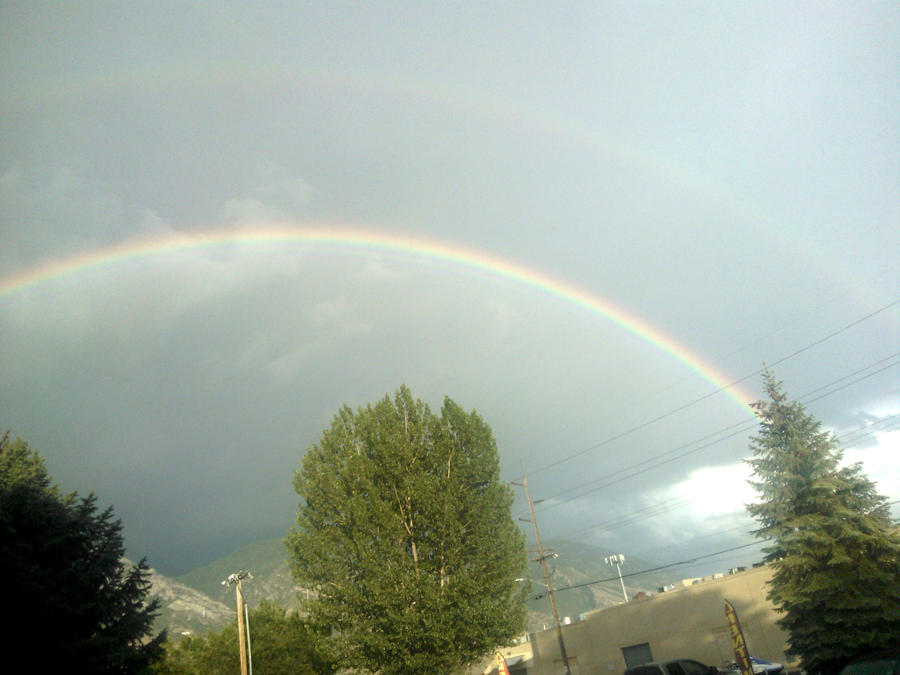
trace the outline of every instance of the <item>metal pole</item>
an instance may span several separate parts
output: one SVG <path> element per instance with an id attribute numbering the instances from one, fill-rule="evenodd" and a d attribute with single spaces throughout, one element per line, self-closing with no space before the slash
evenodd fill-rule
<path id="1" fill-rule="evenodd" d="M 247 647 L 247 656 L 249 675 L 253 674 L 252 665 L 252 655 L 250 635 L 250 628 L 248 608 L 247 604 L 245 602 L 244 606 L 246 631 Z"/>
<path id="2" fill-rule="evenodd" d="M 529 506 L 531 518 L 538 548 L 539 559 L 541 563 L 544 575 L 556 628 L 561 655 L 566 671 L 566 675 L 572 675 L 569 664 L 557 608 L 554 597 L 548 569 L 545 556 L 543 550 L 535 516 L 534 507 L 527 484 L 527 477 L 523 476 L 522 483 L 514 483 L 524 487 Z"/>
<path id="3" fill-rule="evenodd" d="M 617 560 L 616 564 L 617 570 L 621 585 L 624 599 L 627 604 L 628 598 L 624 583 L 621 572 L 619 563 Z"/>
<path id="4" fill-rule="evenodd" d="M 620 564 L 625 562 L 625 556 L 622 554 L 614 554 L 605 558 L 606 563 L 611 565 L 615 564 L 622 589 L 624 599 L 626 603 L 629 601 L 620 568 Z"/>

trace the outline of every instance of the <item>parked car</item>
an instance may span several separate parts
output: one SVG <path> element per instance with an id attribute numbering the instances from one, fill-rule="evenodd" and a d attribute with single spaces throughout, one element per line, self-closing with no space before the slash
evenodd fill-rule
<path id="1" fill-rule="evenodd" d="M 842 669 L 839 675 L 900 675 L 900 650 L 890 650 L 888 651 L 878 652 L 855 659 Z"/>
<path id="2" fill-rule="evenodd" d="M 783 664 L 771 662 L 750 655 L 750 659 L 754 675 L 784 675 L 785 669 Z M 736 662 L 731 662 L 728 666 L 728 670 L 741 670 Z"/>
<path id="3" fill-rule="evenodd" d="M 734 675 L 733 670 L 720 671 L 716 666 L 708 666 L 691 659 L 673 659 L 675 660 L 657 661 L 644 664 L 627 669 L 623 675 L 716 675 L 722 672 L 726 672 L 730 675 Z"/>

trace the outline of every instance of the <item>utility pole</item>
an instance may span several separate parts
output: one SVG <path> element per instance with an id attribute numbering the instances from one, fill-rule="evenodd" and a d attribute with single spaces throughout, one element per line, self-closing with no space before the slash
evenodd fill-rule
<path id="1" fill-rule="evenodd" d="M 539 560 L 541 564 L 548 592 L 550 602 L 555 623 L 562 660 L 565 666 L 567 675 L 572 675 L 569 664 L 557 608 L 553 592 L 546 560 L 549 556 L 544 553 L 535 516 L 534 507 L 527 484 L 527 477 L 524 475 L 521 483 L 513 482 L 514 485 L 518 485 L 523 487 L 525 491 L 529 507 L 531 520 L 535 534 L 538 550 Z"/>
<path id="2" fill-rule="evenodd" d="M 242 591 L 242 581 L 253 577 L 247 570 L 243 570 L 232 574 L 221 584 L 225 585 L 234 585 L 236 590 L 237 615 L 238 621 L 239 652 L 241 675 L 249 675 L 248 670 L 252 673 L 252 665 L 249 664 L 248 657 L 247 641 L 248 635 L 249 623 Z"/>

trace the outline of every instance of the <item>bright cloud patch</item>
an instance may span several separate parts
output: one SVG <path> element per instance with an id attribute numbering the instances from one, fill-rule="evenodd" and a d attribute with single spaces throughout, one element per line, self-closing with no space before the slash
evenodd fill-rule
<path id="1" fill-rule="evenodd" d="M 695 515 L 704 517 L 744 511 L 746 504 L 757 500 L 757 494 L 747 482 L 750 477 L 749 467 L 744 462 L 714 467 L 705 467 L 692 472 L 686 480 L 677 484 L 667 491 L 666 495 L 678 495 L 691 500 L 691 507 Z M 900 430 L 876 434 L 878 445 L 862 449 L 844 449 L 844 465 L 861 462 L 864 474 L 876 483 L 878 492 L 892 501 L 900 498 L 900 449 Z"/>
<path id="2" fill-rule="evenodd" d="M 900 445 L 900 429 L 887 432 L 875 434 L 878 442 L 876 446 L 863 449 L 847 449 L 844 453 L 844 464 L 859 462 L 863 463 L 863 472 L 871 479 L 876 482 L 878 492 L 887 497 L 890 502 L 900 498 Z"/>
<path id="3" fill-rule="evenodd" d="M 709 516 L 744 511 L 746 504 L 756 499 L 756 493 L 747 481 L 750 476 L 749 467 L 741 462 L 717 467 L 705 467 L 692 472 L 687 480 L 675 485 L 672 492 L 691 498 L 691 507 L 695 514 L 701 516 Z"/>

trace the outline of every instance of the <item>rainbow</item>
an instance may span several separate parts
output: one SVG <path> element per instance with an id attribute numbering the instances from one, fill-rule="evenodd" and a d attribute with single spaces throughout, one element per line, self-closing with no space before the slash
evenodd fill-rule
<path id="1" fill-rule="evenodd" d="M 144 67 L 80 74 L 74 77 L 59 75 L 34 82 L 14 83 L 0 94 L 0 103 L 6 112 L 24 112 L 34 105 L 64 105 L 71 102 L 117 95 L 127 91 L 132 96 L 146 97 L 168 92 L 207 89 L 221 91 L 251 83 L 254 87 L 277 91 L 300 98 L 312 92 L 333 92 L 427 106 L 494 122 L 506 129 L 515 128 L 521 133 L 536 132 L 603 155 L 619 163 L 636 167 L 663 185 L 675 185 L 702 198 L 707 203 L 720 204 L 758 226 L 761 219 L 750 207 L 721 183 L 638 143 L 635 139 L 624 139 L 606 132 L 598 125 L 566 117 L 523 101 L 508 101 L 484 90 L 416 79 L 376 70 L 348 69 L 316 67 L 308 64 L 289 64 L 278 66 L 241 63 L 218 62 L 194 68 Z"/>
<path id="2" fill-rule="evenodd" d="M 25 113 L 33 106 L 60 105 L 127 92 L 131 95 L 145 97 L 175 90 L 213 89 L 224 90 L 247 83 L 301 97 L 312 91 L 330 91 L 420 104 L 492 121 L 526 134 L 534 132 L 601 155 L 618 163 L 638 169 L 661 185 L 672 186 L 697 198 L 704 203 L 725 209 L 740 222 L 766 232 L 781 244 L 787 241 L 796 256 L 812 267 L 821 267 L 826 259 L 829 272 L 840 279 L 855 279 L 855 275 L 846 262 L 829 255 L 814 238 L 785 237 L 795 229 L 785 219 L 766 212 L 717 178 L 641 144 L 634 138 L 625 139 L 606 132 L 596 124 L 568 117 L 521 101 L 507 101 L 487 91 L 445 83 L 435 83 L 375 70 L 316 67 L 308 64 L 263 65 L 227 62 L 205 63 L 201 67 L 179 68 L 155 66 L 70 75 L 64 74 L 31 82 L 15 83 L 0 92 L 0 111 Z M 852 290 L 867 292 L 872 290 L 854 285 Z"/>
<path id="3" fill-rule="evenodd" d="M 591 312 L 608 320 L 681 363 L 724 392 L 750 414 L 752 397 L 736 387 L 732 381 L 698 356 L 647 322 L 610 302 L 574 285 L 509 260 L 449 243 L 412 237 L 395 233 L 330 226 L 312 226 L 272 225 L 244 230 L 210 230 L 192 234 L 168 234 L 125 241 L 89 251 L 35 265 L 19 273 L 0 278 L 0 301 L 26 289 L 90 269 L 160 255 L 170 252 L 230 245 L 250 246 L 276 243 L 331 246 L 396 253 L 428 259 L 512 281 Z"/>

